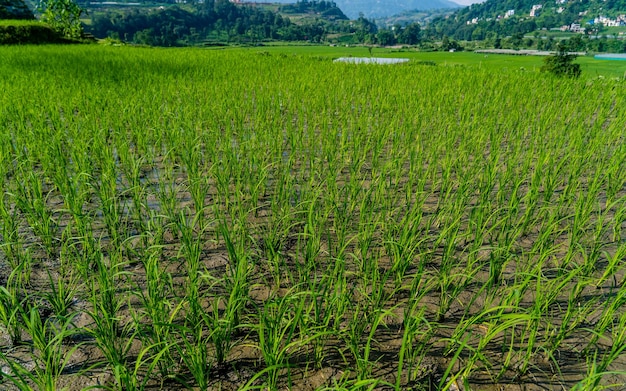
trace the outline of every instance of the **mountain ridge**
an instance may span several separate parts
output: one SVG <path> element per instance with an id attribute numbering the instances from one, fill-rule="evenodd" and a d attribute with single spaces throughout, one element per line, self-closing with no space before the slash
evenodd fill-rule
<path id="1" fill-rule="evenodd" d="M 34 16 L 32 12 L 24 2 L 23 0 L 0 0 L 0 19 L 34 19 Z"/>
<path id="2" fill-rule="evenodd" d="M 362 15 L 367 18 L 377 18 L 395 15 L 406 11 L 421 10 L 444 9 L 451 9 L 463 7 L 461 5 L 449 0 L 336 0 L 335 2 L 340 9 L 351 19 L 355 19 Z M 273 2 L 280 3 L 294 3 L 296 0 L 273 0 Z"/>

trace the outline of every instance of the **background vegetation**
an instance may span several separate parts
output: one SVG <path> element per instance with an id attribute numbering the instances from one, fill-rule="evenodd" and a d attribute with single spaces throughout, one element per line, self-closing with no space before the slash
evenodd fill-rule
<path id="1" fill-rule="evenodd" d="M 33 44 L 56 43 L 63 43 L 67 41 L 59 34 L 49 26 L 36 21 L 17 21 L 11 20 L 9 21 L 0 21 L 0 44 L 14 45 L 17 44 Z"/>

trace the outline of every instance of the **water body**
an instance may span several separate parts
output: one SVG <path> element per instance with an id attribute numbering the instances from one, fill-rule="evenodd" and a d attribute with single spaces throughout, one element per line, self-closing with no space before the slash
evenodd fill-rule
<path id="1" fill-rule="evenodd" d="M 595 59 L 606 60 L 617 60 L 626 61 L 626 54 L 602 54 L 598 55 L 593 56 Z"/>
<path id="2" fill-rule="evenodd" d="M 410 60 L 407 58 L 386 58 L 364 57 L 340 57 L 342 58 L 335 59 L 334 62 L 340 62 L 358 64 L 395 64 L 408 62 Z"/>

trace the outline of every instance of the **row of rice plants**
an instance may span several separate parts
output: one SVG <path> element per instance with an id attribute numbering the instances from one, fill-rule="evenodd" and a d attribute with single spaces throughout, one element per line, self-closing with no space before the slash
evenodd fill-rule
<path id="1" fill-rule="evenodd" d="M 484 383 L 574 387 L 593 390 L 623 382 L 624 239 L 626 150 L 623 141 L 623 85 L 614 81 L 561 81 L 538 74 L 413 65 L 385 67 L 338 64 L 312 57 L 258 54 L 251 50 L 214 51 L 44 47 L 40 48 L 2 48 L 0 114 L 0 222 L 2 238 L 0 312 L 2 384 L 19 389 L 99 388 L 121 390 L 198 388 L 203 389 L 375 389 L 449 389 L 453 385 L 479 389 Z"/>

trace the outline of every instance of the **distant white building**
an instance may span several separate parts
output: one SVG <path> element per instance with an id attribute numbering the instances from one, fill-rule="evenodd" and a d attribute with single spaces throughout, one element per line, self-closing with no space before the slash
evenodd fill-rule
<path id="1" fill-rule="evenodd" d="M 539 4 L 537 5 L 533 5 L 530 12 L 530 17 L 536 17 L 538 14 L 539 10 L 541 10 L 542 6 L 543 5 Z"/>
<path id="2" fill-rule="evenodd" d="M 570 25 L 565 25 L 560 27 L 560 30 L 563 31 L 568 31 L 580 33 L 584 33 L 585 32 L 585 28 L 583 27 L 581 27 L 581 25 L 577 23 L 573 23 Z"/>
<path id="3" fill-rule="evenodd" d="M 599 16 L 594 19 L 594 24 L 601 24 L 608 27 L 617 27 L 626 25 L 626 15 L 620 15 L 615 19 L 611 19 L 604 16 Z"/>
<path id="4" fill-rule="evenodd" d="M 505 16 L 503 17 L 508 18 L 515 15 L 515 10 L 513 9 L 506 11 Z"/>

